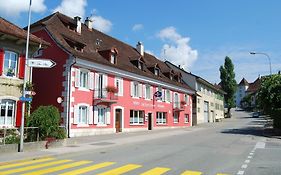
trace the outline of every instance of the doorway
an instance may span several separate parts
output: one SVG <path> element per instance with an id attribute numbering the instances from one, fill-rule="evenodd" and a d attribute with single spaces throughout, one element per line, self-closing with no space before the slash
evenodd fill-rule
<path id="1" fill-rule="evenodd" d="M 122 132 L 122 128 L 121 123 L 122 125 L 122 119 L 121 114 L 122 116 L 122 110 L 120 109 L 116 109 L 115 112 L 115 123 L 116 133 L 121 132 Z"/>
<path id="2" fill-rule="evenodd" d="M 148 113 L 148 130 L 152 130 L 152 113 Z"/>

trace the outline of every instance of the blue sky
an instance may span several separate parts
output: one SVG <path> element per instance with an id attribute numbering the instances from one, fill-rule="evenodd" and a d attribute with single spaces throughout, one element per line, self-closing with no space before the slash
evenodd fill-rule
<path id="1" fill-rule="evenodd" d="M 142 0 L 138 1 L 126 0 L 117 1 L 109 0 L 32 0 L 32 23 L 58 10 L 72 17 L 78 15 L 84 17 L 91 16 L 94 21 L 94 27 L 116 38 L 133 46 L 139 41 L 143 43 L 146 51 L 152 53 L 160 59 L 165 59 L 185 67 L 185 69 L 213 83 L 217 83 L 220 81 L 219 74 L 219 66 L 223 64 L 225 56 L 230 56 L 235 66 L 236 80 L 239 82 L 244 77 L 250 82 L 254 81 L 259 75 L 265 75 L 269 74 L 269 61 L 267 57 L 263 55 L 249 55 L 250 51 L 262 52 L 266 53 L 270 56 L 272 65 L 272 72 L 275 73 L 281 69 L 281 25 L 280 21 L 281 17 L 281 0 L 214 0 L 210 1 L 202 0 L 176 0 L 172 1 L 162 0 Z M 0 15 L 5 18 L 22 27 L 27 25 L 27 17 L 29 0 L 9 0 L 6 4 L 0 3 Z"/>

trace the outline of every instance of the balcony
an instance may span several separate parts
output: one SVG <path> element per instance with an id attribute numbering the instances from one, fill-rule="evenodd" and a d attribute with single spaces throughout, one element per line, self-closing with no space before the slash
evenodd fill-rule
<path id="1" fill-rule="evenodd" d="M 95 89 L 94 96 L 94 105 L 100 106 L 104 106 L 108 107 L 113 104 L 116 103 L 117 103 L 118 97 L 116 93 L 117 92 L 110 91 L 107 89 L 98 90 L 100 89 L 96 90 Z"/>
<path id="2" fill-rule="evenodd" d="M 179 111 L 184 111 L 185 109 L 184 110 L 186 102 L 184 101 L 180 101 L 182 102 L 174 102 L 173 105 L 173 110 L 174 112 L 178 111 L 181 112 Z"/>

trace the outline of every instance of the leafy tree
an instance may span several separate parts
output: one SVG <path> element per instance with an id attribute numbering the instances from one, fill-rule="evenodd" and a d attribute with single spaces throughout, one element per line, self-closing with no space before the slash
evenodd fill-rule
<path id="1" fill-rule="evenodd" d="M 40 140 L 44 140 L 49 137 L 58 138 L 56 139 L 61 139 L 65 138 L 65 134 L 64 129 L 59 127 L 60 121 L 60 116 L 59 112 L 57 108 L 53 106 L 41 106 L 33 112 L 27 119 L 27 126 L 32 127 L 38 127 L 39 129 L 39 136 Z M 37 134 L 35 133 L 29 133 L 31 136 Z"/>
<path id="2" fill-rule="evenodd" d="M 281 77 L 280 73 L 275 75 L 268 76 L 262 78 L 261 87 L 259 90 L 258 95 L 258 103 L 260 107 L 266 114 L 270 114 L 271 116 L 274 120 L 274 126 L 278 128 L 281 128 Z"/>
<path id="3" fill-rule="evenodd" d="M 225 62 L 223 66 L 220 66 L 220 72 L 221 86 L 222 88 L 227 94 L 224 95 L 225 102 L 227 109 L 227 114 L 230 118 L 230 109 L 233 107 L 235 107 L 234 98 L 234 93 L 236 92 L 237 84 L 235 79 L 234 66 L 230 58 L 231 57 L 226 56 L 225 58 Z"/>

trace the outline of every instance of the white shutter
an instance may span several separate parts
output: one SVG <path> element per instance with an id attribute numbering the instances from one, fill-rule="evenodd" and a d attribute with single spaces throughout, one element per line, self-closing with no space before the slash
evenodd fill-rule
<path id="1" fill-rule="evenodd" d="M 88 84 L 89 82 L 88 86 L 90 90 L 94 90 L 94 73 L 93 72 L 89 72 L 88 75 Z"/>
<path id="2" fill-rule="evenodd" d="M 170 102 L 173 102 L 173 93 L 174 92 L 170 91 Z"/>
<path id="3" fill-rule="evenodd" d="M 124 92 L 123 88 L 124 90 L 123 80 L 124 79 L 120 78 L 120 85 L 119 83 L 120 88 L 120 92 L 118 92 L 119 94 L 119 96 L 123 96 L 123 90 Z"/>
<path id="4" fill-rule="evenodd" d="M 150 86 L 150 92 L 151 94 L 150 99 L 153 99 L 154 98 L 153 87 L 154 86 Z"/>
<path id="5" fill-rule="evenodd" d="M 93 124 L 93 106 L 90 106 L 89 109 L 89 124 Z"/>
<path id="6" fill-rule="evenodd" d="M 73 124 L 78 124 L 78 120 L 79 116 L 78 117 L 79 113 L 79 107 L 80 106 L 76 105 L 74 107 L 74 117 Z"/>
<path id="7" fill-rule="evenodd" d="M 167 96 L 168 98 L 167 94 L 168 90 L 165 89 L 165 101 L 168 102 L 169 102 Z"/>
<path id="8" fill-rule="evenodd" d="M 142 97 L 142 93 L 143 89 L 142 88 L 142 84 L 140 83 L 139 82 L 138 87 L 139 97 L 141 98 Z"/>
<path id="9" fill-rule="evenodd" d="M 106 119 L 106 124 L 108 124 L 109 126 L 110 122 L 110 108 L 106 108 L 106 113 L 105 111 Z"/>
<path id="10" fill-rule="evenodd" d="M 94 107 L 94 124 L 98 124 L 98 108 L 96 107 Z"/>
<path id="11" fill-rule="evenodd" d="M 148 98 L 146 96 L 146 86 L 148 85 L 143 85 L 143 95 L 144 99 Z"/>
<path id="12" fill-rule="evenodd" d="M 131 95 L 133 98 L 134 94 L 134 83 L 135 82 L 131 81 L 131 89 L 130 87 L 131 91 Z"/>
<path id="13" fill-rule="evenodd" d="M 75 71 L 75 87 L 80 87 L 80 69 L 77 68 Z"/>
<path id="14" fill-rule="evenodd" d="M 108 76 L 104 74 L 103 75 L 103 80 L 102 89 L 102 93 L 103 97 L 107 97 L 107 93 L 106 89 L 108 82 Z"/>
<path id="15" fill-rule="evenodd" d="M 94 95 L 97 99 L 98 96 L 99 88 L 99 74 L 97 73 L 95 73 L 95 87 L 94 92 L 95 90 Z"/>
<path id="16" fill-rule="evenodd" d="M 156 98 L 157 101 L 159 101 L 159 97 L 153 97 Z M 158 90 L 158 87 L 156 87 L 155 94 Z"/>
<path id="17" fill-rule="evenodd" d="M 162 101 L 165 101 L 165 97 L 166 99 L 165 95 L 165 91 L 162 87 Z"/>

